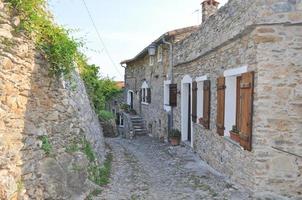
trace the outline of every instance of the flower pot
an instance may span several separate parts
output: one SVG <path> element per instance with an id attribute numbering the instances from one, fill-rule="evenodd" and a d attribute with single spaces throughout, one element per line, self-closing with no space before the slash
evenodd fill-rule
<path id="1" fill-rule="evenodd" d="M 249 136 L 243 135 L 245 134 L 240 134 L 240 145 L 246 150 L 249 145 Z"/>
<path id="2" fill-rule="evenodd" d="M 178 138 L 172 138 L 174 137 L 170 138 L 170 142 L 172 146 L 178 146 L 180 143 L 180 139 Z"/>
<path id="3" fill-rule="evenodd" d="M 230 131 L 230 136 L 232 140 L 238 143 L 240 143 L 240 135 L 237 133 Z"/>

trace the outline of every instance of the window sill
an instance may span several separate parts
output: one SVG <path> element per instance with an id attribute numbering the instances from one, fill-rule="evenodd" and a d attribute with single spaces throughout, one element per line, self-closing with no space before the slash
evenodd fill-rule
<path id="1" fill-rule="evenodd" d="M 229 141 L 228 142 L 233 144 L 235 146 L 241 149 L 241 150 L 245 150 L 240 146 L 240 144 L 234 141 L 229 137 L 227 136 L 225 136 L 223 137 L 225 141 Z"/>
<path id="2" fill-rule="evenodd" d="M 140 103 L 143 105 L 149 105 L 149 103 L 143 102 Z"/>

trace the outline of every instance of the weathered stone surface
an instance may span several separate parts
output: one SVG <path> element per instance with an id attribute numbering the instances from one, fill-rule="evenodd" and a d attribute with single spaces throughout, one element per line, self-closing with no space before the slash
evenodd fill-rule
<path id="1" fill-rule="evenodd" d="M 302 116 L 301 112 L 302 98 L 301 91 L 302 70 L 301 47 L 302 43 L 301 10 L 302 0 L 287 0 L 265 1 L 261 0 L 249 1 L 232 0 L 202 24 L 199 29 L 183 40 L 174 45 L 173 69 L 174 81 L 177 85 L 178 90 L 177 107 L 173 109 L 174 127 L 181 129 L 182 80 L 186 74 L 195 81 L 197 77 L 207 75 L 211 83 L 211 116 L 210 131 L 197 124 L 193 124 L 193 148 L 198 154 L 203 159 L 216 169 L 226 174 L 236 181 L 253 189 L 261 198 L 261 194 L 266 194 L 263 198 L 289 198 L 298 199 L 302 197 L 301 188 L 301 163 L 299 158 L 302 154 L 301 141 Z M 217 95 L 216 79 L 224 74 L 225 70 L 237 68 L 243 66 L 247 66 L 249 71 L 255 71 L 255 86 L 254 90 L 252 152 L 243 151 L 240 147 L 227 139 L 218 136 L 216 132 Z M 150 78 L 157 71 L 163 72 L 168 63 L 154 67 L 148 66 L 149 56 L 142 56 L 137 59 L 128 63 L 126 71 L 127 89 L 138 92 L 142 82 L 146 80 L 152 89 L 152 105 L 141 105 L 139 101 L 139 95 L 135 95 L 134 106 L 150 125 L 153 129 L 154 125 L 148 121 L 162 122 L 167 121 L 167 114 L 159 115 L 163 110 L 163 81 L 167 79 L 163 73 L 163 80 Z M 287 163 L 278 171 L 282 161 Z M 153 106 L 153 98 L 159 106 Z M 168 55 L 164 53 L 164 60 L 168 59 Z M 167 127 L 165 122 L 161 130 Z M 162 135 L 167 135 L 167 131 L 163 131 Z"/>
<path id="2" fill-rule="evenodd" d="M 119 138 L 107 138 L 106 142 L 111 147 L 114 159 L 113 170 L 110 183 L 96 199 L 102 200 L 131 199 L 157 200 L 166 199 L 180 200 L 185 199 L 194 199 L 198 200 L 203 199 L 207 200 L 218 199 L 247 200 L 252 199 L 252 192 L 248 189 L 243 188 L 238 185 L 233 183 L 227 178 L 211 168 L 188 148 L 179 146 L 177 147 L 172 147 L 168 144 L 162 143 L 147 136 L 138 137 L 134 140 L 127 140 Z"/>
<path id="3" fill-rule="evenodd" d="M 72 89 L 70 81 L 49 76 L 48 69 L 49 65 L 35 49 L 33 42 L 22 36 L 14 36 L 10 33 L 19 22 L 19 18 L 11 16 L 6 6 L 0 0 L 0 18 L 1 22 L 0 29 L 1 42 L 0 47 L 0 131 L 0 199 L 85 199 L 89 193 L 96 188 L 87 178 L 87 159 L 83 154 L 78 152 L 67 154 L 67 148 L 85 137 L 92 145 L 94 149 L 98 151 L 96 155 L 98 162 L 102 163 L 105 151 L 102 131 L 97 117 L 89 101 L 84 84 L 77 72 L 72 73 L 72 81 L 77 82 L 77 87 Z M 50 146 L 50 155 L 47 155 L 42 142 L 46 137 Z M 78 171 L 73 169 L 82 169 Z"/>

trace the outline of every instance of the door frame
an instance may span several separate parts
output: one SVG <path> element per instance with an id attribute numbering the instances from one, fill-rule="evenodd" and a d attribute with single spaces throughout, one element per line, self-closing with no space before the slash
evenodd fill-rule
<path id="1" fill-rule="evenodd" d="M 192 114 L 192 79 L 189 75 L 185 75 L 181 82 L 181 133 L 182 141 L 188 141 L 188 123 L 189 125 L 188 118 L 189 113 L 188 103 L 189 97 L 188 99 L 189 93 L 189 84 L 191 84 L 191 107 L 191 111 L 190 115 Z M 191 147 L 193 147 L 194 136 L 193 125 L 192 120 L 191 122 Z M 192 119 L 191 116 L 190 117 L 190 119 Z"/>
<path id="2" fill-rule="evenodd" d="M 131 108 L 131 105 L 133 110 L 134 106 L 134 92 L 132 90 L 128 90 L 127 97 L 127 103 Z M 132 97 L 131 99 L 131 95 L 132 93 Z"/>

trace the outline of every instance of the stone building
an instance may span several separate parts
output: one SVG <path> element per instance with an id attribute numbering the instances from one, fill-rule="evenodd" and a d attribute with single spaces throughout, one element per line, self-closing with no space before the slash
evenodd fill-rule
<path id="1" fill-rule="evenodd" d="M 130 106 L 133 109 L 144 118 L 149 133 L 154 136 L 160 138 L 165 138 L 168 127 L 168 119 L 167 112 L 170 108 L 169 106 L 165 105 L 163 96 L 164 90 L 163 83 L 171 73 L 169 68 L 170 52 L 170 45 L 180 41 L 194 31 L 197 30 L 197 27 L 190 27 L 171 31 L 164 34 L 152 43 L 151 47 L 157 47 L 156 51 L 147 47 L 138 54 L 135 58 L 121 62 L 122 65 L 126 65 L 125 70 L 125 83 L 126 101 Z M 148 56 L 150 52 L 153 56 Z"/>
<path id="2" fill-rule="evenodd" d="M 167 122 L 170 115 L 171 126 L 182 131 L 182 141 L 192 147 L 200 157 L 216 169 L 255 192 L 255 197 L 264 198 L 283 199 L 288 198 L 297 199 L 302 198 L 302 139 L 301 131 L 302 125 L 302 27 L 302 0 L 250 1 L 232 0 L 213 14 L 213 8 L 218 6 L 216 1 L 207 0 L 202 3 L 203 9 L 212 9 L 204 13 L 212 16 L 205 16 L 203 22 L 197 30 L 188 35 L 180 41 L 173 43 L 171 76 L 151 82 L 146 77 L 152 74 L 153 67 L 147 65 L 148 61 L 153 59 L 145 53 L 143 58 L 137 57 L 127 62 L 126 75 L 126 87 L 128 91 L 133 90 L 134 94 L 138 94 L 140 89 L 146 86 L 151 89 L 151 103 L 155 101 L 156 106 L 145 105 L 144 101 L 140 101 L 139 94 L 135 96 L 134 106 L 146 120 L 157 119 Z M 166 56 L 166 60 L 156 72 L 167 69 L 170 57 Z M 166 136 L 168 127 L 167 123 L 162 123 L 161 134 Z M 231 130 L 239 133 L 237 138 L 231 137 Z M 135 84 L 130 82 L 139 79 Z M 167 104 L 171 106 L 165 110 Z M 157 49 L 162 48 L 157 44 Z M 153 136 L 159 136 L 153 132 Z"/>

